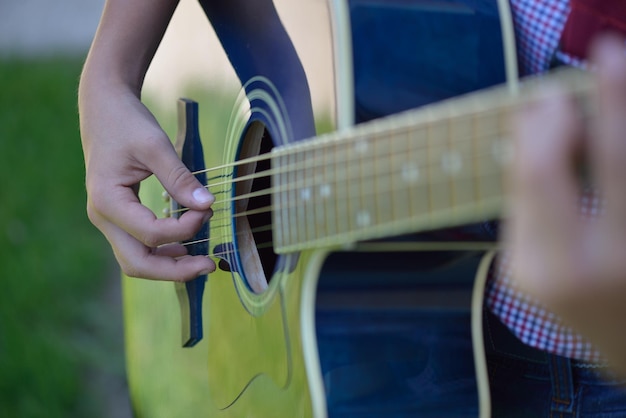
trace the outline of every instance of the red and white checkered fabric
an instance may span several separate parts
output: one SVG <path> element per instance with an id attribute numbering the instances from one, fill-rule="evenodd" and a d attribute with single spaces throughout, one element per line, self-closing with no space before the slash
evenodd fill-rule
<path id="1" fill-rule="evenodd" d="M 566 326 L 562 322 L 558 317 L 542 307 L 538 302 L 512 287 L 510 267 L 507 262 L 507 254 L 502 254 L 498 265 L 494 265 L 486 290 L 486 305 L 521 341 L 532 347 L 556 354 L 588 362 L 598 362 L 602 360 L 600 355 L 589 342 Z M 521 75 L 526 75 L 545 71 L 549 69 L 551 61 L 557 52 L 560 36 L 566 21 L 569 10 L 569 0 L 510 0 L 517 39 L 518 54 Z M 602 200 L 592 191 L 588 191 L 582 198 L 580 204 L 582 219 L 590 220 L 596 218 L 601 210 Z M 559 58 L 567 63 L 568 55 L 560 53 Z M 570 60 L 571 63 L 581 63 L 577 60 Z"/>

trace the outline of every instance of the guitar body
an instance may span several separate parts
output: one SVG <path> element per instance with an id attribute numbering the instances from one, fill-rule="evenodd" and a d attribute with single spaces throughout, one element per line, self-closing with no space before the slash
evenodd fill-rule
<path id="1" fill-rule="evenodd" d="M 476 314 L 480 320 L 482 286 L 474 280 L 487 245 L 475 245 L 495 239 L 480 225 L 412 235 L 404 234 L 341 245 L 318 246 L 276 255 L 269 226 L 278 219 L 264 209 L 277 203 L 261 191 L 270 188 L 269 177 L 254 175 L 270 169 L 269 161 L 253 157 L 317 135 L 315 125 L 341 131 L 358 124 L 506 81 L 498 6 L 495 1 L 343 0 L 306 2 L 311 19 L 318 18 L 320 31 L 333 33 L 333 43 L 318 49 L 310 47 L 316 38 L 292 34 L 294 27 L 280 21 L 297 9 L 292 2 L 242 1 L 201 2 L 241 81 L 242 89 L 228 123 L 226 138 L 202 139 L 207 181 L 216 201 L 204 249 L 220 263 L 217 271 L 193 291 L 178 285 L 179 299 L 172 284 L 123 278 L 128 379 L 133 407 L 137 417 L 214 416 L 237 417 L 475 417 L 488 415 L 488 394 L 476 341 Z M 325 70 L 335 83 L 327 101 L 311 98 L 307 77 Z M 142 201 L 157 212 L 164 207 L 157 184 L 142 186 Z M 307 55 L 311 49 L 333 54 L 326 67 Z M 190 321 L 201 328 L 194 338 L 188 336 Z M 183 133 L 176 144 L 181 149 L 189 137 Z M 181 154 L 188 166 L 199 152 L 192 156 Z M 282 3 L 289 3 L 290 10 L 282 11 Z"/>

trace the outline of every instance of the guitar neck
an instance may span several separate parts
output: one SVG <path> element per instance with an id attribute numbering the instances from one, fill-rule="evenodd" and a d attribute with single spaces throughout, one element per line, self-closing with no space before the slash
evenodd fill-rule
<path id="1" fill-rule="evenodd" d="M 503 171 L 513 156 L 509 125 L 510 116 L 518 108 L 542 96 L 543 79 L 534 79 L 525 83 L 521 94 L 514 94 L 501 87 L 451 100 L 356 126 L 346 131 L 337 132 L 275 149 L 272 154 L 273 178 L 274 232 L 275 250 L 279 253 L 320 247 L 339 246 L 359 241 L 459 225 L 495 218 L 502 212 L 505 192 Z M 585 98 L 590 81 L 581 72 L 569 69 L 544 78 L 557 78 L 577 97 Z"/>

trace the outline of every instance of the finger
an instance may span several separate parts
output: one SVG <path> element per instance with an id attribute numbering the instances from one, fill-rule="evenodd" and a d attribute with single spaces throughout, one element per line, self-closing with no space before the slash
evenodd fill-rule
<path id="1" fill-rule="evenodd" d="M 183 163 L 178 156 L 170 143 L 162 145 L 160 144 L 154 148 L 149 157 L 150 164 L 148 166 L 171 196 L 180 204 L 191 209 L 202 210 L 208 209 L 215 199 L 207 189 L 206 185 L 202 185 Z"/>
<path id="2" fill-rule="evenodd" d="M 543 235 L 551 235 L 569 230 L 571 224 L 576 216 L 576 202 L 579 194 L 575 166 L 575 162 L 581 146 L 581 125 L 572 102 L 558 88 L 551 88 L 548 98 L 533 107 L 526 109 L 515 122 L 514 140 L 516 145 L 516 156 L 513 169 L 513 189 L 516 198 L 514 203 L 525 214 L 531 215 L 535 226 L 543 231 Z"/>
<path id="3" fill-rule="evenodd" d="M 559 90 L 552 90 L 547 99 L 524 110 L 514 121 L 514 138 L 516 151 L 511 180 L 512 195 L 509 222 L 505 231 L 505 245 L 512 250 L 511 268 L 518 285 L 534 294 L 546 291 L 556 291 L 558 284 L 554 282 L 546 282 L 545 278 L 552 275 L 553 258 L 566 259 L 570 250 L 571 236 L 577 232 L 577 203 L 578 189 L 572 165 L 580 146 L 579 126 L 572 103 Z"/>
<path id="4" fill-rule="evenodd" d="M 592 50 L 592 58 L 597 66 L 597 72 L 598 86 L 595 98 L 598 105 L 598 114 L 594 126 L 594 142 L 590 144 L 593 173 L 603 194 L 607 198 L 606 217 L 607 223 L 622 232 L 626 232 L 626 193 L 623 182 L 626 177 L 626 60 L 623 40 L 608 36 L 595 44 Z"/>
<path id="5" fill-rule="evenodd" d="M 122 270 L 127 276 L 132 277 L 156 280 L 181 281 L 187 281 L 195 278 L 200 275 L 207 274 L 215 270 L 215 263 L 206 256 L 187 256 L 184 248 L 169 245 L 153 249 L 146 246 L 117 226 L 109 222 L 105 222 L 102 231 L 109 241 Z"/>
<path id="6" fill-rule="evenodd" d="M 100 218 L 117 225 L 127 232 L 144 245 L 151 248 L 164 244 L 190 239 L 210 217 L 212 213 L 210 209 L 203 211 L 188 210 L 179 217 L 158 218 L 150 209 L 140 203 L 132 188 L 117 185 L 106 189 L 111 191 L 107 194 L 94 191 L 90 196 L 88 206 L 88 213 L 97 214 L 97 216 L 90 215 L 95 225 L 102 229 L 97 223 Z"/>

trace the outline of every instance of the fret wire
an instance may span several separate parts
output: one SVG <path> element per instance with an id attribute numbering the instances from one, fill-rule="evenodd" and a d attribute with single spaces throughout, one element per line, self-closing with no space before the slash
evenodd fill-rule
<path id="1" fill-rule="evenodd" d="M 327 162 L 324 167 L 324 181 L 319 187 L 320 195 L 324 202 L 325 213 L 326 235 L 328 236 L 333 234 L 336 229 L 336 217 L 334 212 L 334 208 L 331 197 L 336 193 L 336 185 L 331 186 L 336 178 L 333 165 L 329 161 L 333 157 L 335 149 L 330 147 L 324 147 L 324 157 Z"/>
<path id="2" fill-rule="evenodd" d="M 297 203 L 299 200 L 299 196 L 301 192 L 302 170 L 295 170 L 293 175 L 295 182 L 295 188 L 293 192 L 292 197 L 293 201 L 296 202 L 294 213 L 295 221 L 292 226 L 297 242 L 304 241 L 306 240 L 301 236 L 301 227 L 303 223 L 302 214 L 302 205 Z M 302 157 L 303 152 L 295 153 L 294 159 L 296 166 L 302 167 L 301 163 Z"/>
<path id="3" fill-rule="evenodd" d="M 388 148 L 390 151 L 389 160 L 391 171 L 390 179 L 392 184 L 401 184 L 401 179 L 399 179 L 397 167 L 401 167 L 400 159 L 405 157 L 404 151 L 402 146 L 407 144 L 402 144 L 396 132 L 391 139 Z M 394 219 L 402 217 L 404 208 L 405 210 L 407 206 L 398 204 L 398 198 L 394 192 L 391 196 L 391 207 Z"/>
<path id="4" fill-rule="evenodd" d="M 313 235 L 318 239 L 320 235 L 324 236 L 327 232 L 327 222 L 324 207 L 324 199 L 321 193 L 322 186 L 316 187 L 312 187 L 313 192 L 312 194 L 314 198 L 314 219 L 315 217 Z M 314 184 L 324 184 L 326 175 L 326 169 L 324 165 L 323 167 L 315 176 L 316 180 Z M 316 152 L 316 158 L 325 159 L 324 153 L 322 149 L 318 149 Z"/>
<path id="5" fill-rule="evenodd" d="M 318 238 L 318 230 L 322 228 L 321 222 L 319 220 L 320 208 L 318 208 L 318 204 L 319 198 L 318 198 L 316 189 L 314 187 L 310 187 L 309 191 L 310 197 L 309 206 L 312 212 L 311 221 L 307 222 L 308 230 L 307 235 L 314 238 L 314 239 Z M 316 160 L 320 158 L 320 151 L 317 147 L 313 152 L 313 160 Z M 318 179 L 318 174 L 313 173 L 309 173 L 310 176 L 315 179 Z"/>
<path id="6" fill-rule="evenodd" d="M 327 187 L 328 195 L 325 200 L 325 204 L 326 212 L 330 219 L 327 219 L 328 226 L 327 230 L 329 236 L 337 232 L 337 219 L 335 211 L 335 207 L 332 203 L 336 201 L 337 191 L 337 186 L 335 183 L 336 179 L 336 175 L 334 171 L 334 165 L 329 163 L 325 168 L 326 175 L 325 180 L 325 184 Z M 326 147 L 326 159 L 331 161 L 334 156 L 335 148 Z M 320 190 L 321 194 L 322 190 Z"/>
<path id="7" fill-rule="evenodd" d="M 450 130 L 450 118 L 448 117 L 445 125 L 447 133 L 445 140 L 448 145 L 446 152 L 448 152 L 451 159 L 455 159 L 456 153 L 453 157 L 452 151 L 453 147 L 452 142 L 452 136 Z M 454 187 L 454 177 L 451 172 L 448 178 L 448 185 L 450 193 L 449 194 L 449 207 L 454 208 L 456 201 L 454 197 L 455 188 Z M 455 170 L 452 167 L 451 170 Z M 450 163 L 453 165 L 455 163 Z"/>
<path id="8" fill-rule="evenodd" d="M 355 206 L 354 199 L 354 188 L 350 187 L 349 180 L 352 176 L 354 168 L 357 165 L 353 163 L 351 164 L 344 164 L 345 171 L 347 175 L 342 178 L 342 183 L 346 192 L 347 200 L 344 215 L 347 219 L 345 223 L 348 228 L 346 233 L 352 233 L 356 230 L 354 211 Z M 349 144 L 348 147 L 352 148 L 353 153 L 355 152 L 354 148 L 355 144 Z M 358 165 L 357 168 L 358 171 Z"/>
<path id="9" fill-rule="evenodd" d="M 395 216 L 394 212 L 395 208 L 395 201 L 393 187 L 394 181 L 393 174 L 394 152 L 392 148 L 395 144 L 394 138 L 397 132 L 393 131 L 387 143 L 383 145 L 382 160 L 384 164 L 385 172 L 384 180 L 385 184 L 385 191 L 384 208 L 382 212 L 383 219 Z"/>
<path id="10" fill-rule="evenodd" d="M 397 218 L 398 214 L 398 208 L 396 191 L 392 185 L 397 184 L 397 179 L 395 175 L 395 171 L 392 167 L 396 167 L 397 160 L 396 155 L 396 151 L 395 149 L 398 145 L 395 136 L 398 135 L 394 132 L 393 136 L 387 145 L 386 150 L 387 150 L 386 155 L 387 164 L 390 173 L 388 177 L 389 184 L 391 185 L 390 189 L 389 198 L 389 204 L 390 208 L 389 212 L 392 218 Z"/>
<path id="11" fill-rule="evenodd" d="M 303 179 L 304 185 L 303 191 L 304 195 L 299 196 L 301 200 L 303 200 L 305 209 L 303 215 L 304 234 L 307 240 L 313 239 L 315 235 L 311 232 L 315 227 L 314 205 L 310 205 L 315 199 L 313 195 L 313 191 L 309 184 L 309 179 L 315 179 L 312 173 L 312 169 L 308 166 L 303 172 Z M 315 149 L 311 149 L 305 155 L 305 160 L 314 158 L 315 153 Z"/>
<path id="12" fill-rule="evenodd" d="M 478 123 L 476 129 L 481 129 L 485 130 L 485 134 L 489 133 L 492 138 L 494 131 L 497 135 L 501 131 L 500 127 L 496 126 L 495 129 L 488 123 L 491 112 L 481 112 L 476 116 L 484 120 L 482 122 Z M 433 136 L 433 132 L 435 128 L 433 122 L 429 122 L 428 127 L 428 140 L 426 141 L 426 145 L 429 155 L 437 157 L 438 155 L 437 151 L 441 152 L 437 144 L 435 146 L 435 140 Z M 481 164 L 482 168 L 478 170 L 474 169 L 474 177 L 480 180 L 487 177 L 486 174 L 489 170 L 489 164 L 485 165 Z M 480 198 L 475 201 L 480 201 L 485 198 L 490 198 L 491 192 L 486 191 L 488 188 L 481 186 L 478 196 Z M 350 198 L 342 207 L 347 209 L 347 213 L 353 213 L 350 209 L 353 203 Z M 434 167 L 428 166 L 428 174 L 430 179 L 433 179 L 433 171 Z M 476 153 L 477 146 L 474 138 L 470 135 L 471 139 L 474 141 L 471 147 L 474 153 Z M 345 169 L 345 167 L 341 173 L 351 176 L 350 169 Z M 347 179 L 343 179 L 341 188 L 345 186 Z M 335 165 L 338 166 L 339 159 L 335 157 Z M 345 193 L 339 193 L 339 197 L 345 196 Z M 412 151 L 416 149 L 416 147 L 408 147 Z M 497 189 L 502 189 L 501 183 Z M 494 166 L 494 162 L 491 162 L 490 166 Z M 433 190 L 429 190 L 431 195 L 433 194 Z M 365 165 L 365 160 L 360 163 Z M 337 176 L 338 179 L 345 176 Z M 475 167 L 479 166 L 476 161 Z M 431 206 L 433 206 L 433 202 L 431 201 Z M 395 188 L 391 188 L 392 192 Z M 346 147 L 341 147 L 345 150 Z M 481 141 L 484 143 L 487 141 Z M 337 147 L 337 144 L 333 144 Z M 433 184 L 431 181 L 429 184 Z M 346 216 L 343 213 L 342 216 Z"/>
<path id="13" fill-rule="evenodd" d="M 357 213 L 353 215 L 358 226 L 363 228 L 369 226 L 371 219 L 370 210 L 369 206 L 366 202 L 365 187 L 365 181 L 361 181 L 359 184 L 359 208 Z M 369 136 L 367 136 L 362 138 L 362 149 L 358 152 L 361 154 L 358 159 L 358 166 L 359 175 L 362 179 L 365 175 L 364 162 L 371 147 Z"/>
<path id="14" fill-rule="evenodd" d="M 366 210 L 363 204 L 364 196 L 362 187 L 364 182 L 359 180 L 357 188 L 353 186 L 349 188 L 353 192 L 351 198 L 351 210 L 349 214 L 351 221 L 355 226 L 352 230 L 358 230 L 365 227 L 369 224 L 367 217 Z M 355 161 L 354 168 L 351 172 L 356 172 L 358 177 L 362 175 L 361 168 L 361 164 L 367 153 L 369 140 L 369 136 L 361 134 L 359 140 L 354 145 L 353 155 L 355 156 Z"/>
<path id="15" fill-rule="evenodd" d="M 334 193 L 335 202 L 329 202 L 330 204 L 334 203 L 332 211 L 330 212 L 334 214 L 334 224 L 337 234 L 341 234 L 341 226 L 340 211 L 338 203 L 343 196 L 341 192 L 340 183 L 340 175 L 338 170 L 339 158 L 339 148 L 340 144 L 334 142 L 333 147 L 333 153 L 332 158 L 333 164 L 331 165 L 333 172 L 332 171 L 333 176 L 332 181 Z"/>
<path id="16" fill-rule="evenodd" d="M 391 191 L 400 190 L 405 190 L 406 185 L 400 184 L 401 185 L 392 186 Z M 468 206 L 475 205 L 482 199 L 477 200 L 479 201 L 473 202 L 469 202 Z M 349 203 L 347 201 L 345 205 L 341 205 L 341 202 L 338 205 L 338 207 L 348 207 Z M 493 173 L 489 173 L 483 172 L 482 175 L 488 177 Z M 367 192 L 366 195 L 375 194 L 376 190 L 372 190 L 371 192 Z M 288 203 L 290 207 L 294 205 L 293 200 Z M 500 174 L 500 170 L 496 170 L 495 174 Z M 348 201 L 352 200 L 354 196 L 349 197 Z M 339 231 L 344 233 L 350 231 Z M 338 199 L 340 201 L 342 200 L 340 196 Z M 344 178 L 345 180 L 349 180 L 349 178 Z M 437 186 L 434 183 L 433 186 Z M 346 215 L 344 213 L 340 215 Z M 356 228 L 352 228 L 353 231 Z"/>
<path id="17" fill-rule="evenodd" d="M 344 192 L 339 195 L 342 196 L 346 196 L 346 203 L 344 207 L 343 215 L 345 220 L 343 223 L 347 229 L 343 233 L 350 233 L 355 230 L 354 224 L 354 216 L 350 216 L 353 212 L 354 203 L 352 194 L 353 190 L 349 185 L 349 177 L 350 179 L 352 174 L 351 170 L 354 166 L 354 162 L 350 164 L 344 164 L 344 171 L 345 175 L 341 179 L 341 181 Z M 351 148 L 354 153 L 354 143 L 345 145 Z M 353 154 L 348 151 L 349 158 L 353 158 Z"/>
<path id="18" fill-rule="evenodd" d="M 393 148 L 395 143 L 392 142 L 385 145 L 383 153 L 386 167 L 388 173 L 385 177 L 387 192 L 387 196 L 385 204 L 386 208 L 387 209 L 383 212 L 383 216 L 388 217 L 395 217 L 396 207 L 395 200 L 396 202 L 394 187 L 394 155 L 395 153 L 392 148 Z M 396 134 L 394 131 L 394 135 Z"/>
<path id="19" fill-rule="evenodd" d="M 289 206 L 289 199 L 288 188 L 283 194 L 282 192 L 283 200 L 285 205 L 284 216 L 280 219 L 284 222 L 288 224 L 290 223 L 289 219 L 290 215 Z M 290 242 L 291 231 L 289 225 L 287 225 L 283 233 L 284 238 L 284 242 Z M 285 172 L 281 174 L 281 177 L 285 183 L 289 186 L 289 172 Z M 284 161 L 289 162 L 289 154 L 288 154 L 280 158 Z"/>
<path id="20" fill-rule="evenodd" d="M 301 237 L 303 223 L 304 223 L 302 205 L 297 203 L 300 199 L 300 194 L 302 190 L 301 186 L 302 178 L 302 170 L 295 170 L 294 177 L 296 181 L 296 185 L 295 189 L 293 193 L 293 198 L 296 203 L 296 207 L 294 212 L 295 222 L 292 227 L 295 232 L 295 235 L 298 242 L 302 241 L 306 241 L 305 237 Z M 295 159 L 296 165 L 302 167 L 301 162 L 302 157 L 303 153 L 296 153 Z"/>
<path id="21" fill-rule="evenodd" d="M 310 166 L 306 165 L 304 169 L 299 171 L 297 175 L 299 176 L 298 181 L 298 190 L 296 196 L 299 199 L 304 202 L 299 209 L 300 218 L 306 220 L 305 222 L 298 222 L 297 227 L 299 233 L 298 240 L 305 241 L 308 239 L 308 226 L 310 222 L 308 220 L 308 202 L 304 201 L 303 193 L 306 194 L 306 189 L 305 184 L 307 172 Z M 311 151 L 307 149 L 307 152 L 299 153 L 297 160 L 299 165 L 303 163 L 301 162 L 306 160 L 307 153 Z"/>
<path id="22" fill-rule="evenodd" d="M 284 208 L 282 198 L 283 200 L 283 193 L 274 193 L 274 197 L 272 200 L 276 206 L 276 207 L 272 214 L 272 221 L 273 225 L 278 225 L 283 215 Z M 277 230 L 279 228 L 274 228 L 273 232 L 275 245 L 280 247 L 285 242 L 282 233 L 283 229 Z M 282 180 L 280 174 L 271 174 L 271 185 L 272 189 L 278 189 L 282 188 Z M 273 164 L 280 157 L 276 157 L 276 159 L 273 158 L 271 162 Z"/>
<path id="23" fill-rule="evenodd" d="M 273 220 L 274 225 L 279 225 L 281 220 L 285 218 L 287 209 L 285 203 L 285 193 L 274 193 L 277 197 L 276 201 L 279 206 L 274 213 Z M 280 231 L 277 231 L 277 228 L 274 228 L 275 242 L 276 246 L 280 246 L 287 242 L 287 238 L 285 232 L 285 228 L 280 228 Z M 282 189 L 284 181 L 282 172 L 273 174 L 272 188 L 278 189 Z M 277 156 L 272 159 L 272 165 L 278 159 L 280 165 L 285 157 Z"/>
<path id="24" fill-rule="evenodd" d="M 296 234 L 297 242 L 306 242 L 306 236 L 302 233 L 304 221 L 303 216 L 303 206 L 301 198 L 302 192 L 302 177 L 303 169 L 294 171 L 295 185 L 295 189 L 293 193 L 293 198 L 295 203 L 294 214 L 296 221 L 292 227 Z M 296 166 L 303 167 L 302 163 L 303 155 L 306 151 L 303 152 L 295 153 L 295 158 Z"/>
<path id="25" fill-rule="evenodd" d="M 312 158 L 304 164 L 299 163 L 295 164 L 280 164 L 284 167 L 278 170 L 284 171 L 294 169 L 298 170 L 315 168 L 319 165 L 315 164 L 321 159 L 317 158 Z M 278 169 L 274 168 L 270 170 L 265 170 L 269 172 L 267 175 L 270 175 L 272 171 L 276 171 Z M 401 130 L 395 133 L 407 132 L 411 132 L 411 130 Z M 438 148 L 431 144 L 430 149 L 435 150 Z M 258 174 L 264 173 L 262 172 L 257 173 L 257 177 L 259 177 Z M 457 141 L 457 143 L 461 143 L 464 141 Z M 238 179 L 235 181 L 239 181 L 243 179 Z M 247 176 L 248 180 L 251 176 Z M 341 141 L 342 143 L 345 141 Z"/>
<path id="26" fill-rule="evenodd" d="M 280 225 L 280 219 L 283 219 L 285 215 L 285 211 L 283 199 L 284 199 L 284 193 L 273 193 L 277 197 L 274 200 L 278 206 L 274 212 L 272 217 L 274 225 Z M 284 234 L 284 228 L 280 228 L 280 231 L 275 230 L 278 228 L 275 228 L 274 233 L 274 237 L 275 245 L 280 246 L 285 242 L 286 242 Z M 272 180 L 271 184 L 273 189 L 281 189 L 283 182 L 282 178 L 282 174 L 276 173 L 272 175 Z M 277 158 L 280 162 L 283 158 L 278 156 L 272 159 L 273 164 Z"/>
<path id="27" fill-rule="evenodd" d="M 432 179 L 431 166 L 426 166 L 427 177 L 428 199 L 428 212 L 429 214 L 433 212 L 432 183 Z M 428 160 L 433 162 L 433 157 L 432 153 L 431 144 L 432 137 L 431 126 L 429 123 L 427 126 L 427 140 Z"/>
<path id="28" fill-rule="evenodd" d="M 244 214 L 239 214 L 236 216 L 241 216 Z M 391 221 L 391 223 L 396 223 L 398 222 Z M 476 206 L 476 202 L 474 202 L 473 205 Z M 470 205 L 463 205 L 466 206 L 472 206 Z M 480 213 L 484 212 L 484 210 L 479 212 L 482 212 Z M 493 201 L 493 197 L 492 199 L 489 200 Z M 416 218 L 414 217 L 416 216 L 412 217 L 412 218 Z M 473 210 L 476 211 L 476 209 Z M 388 222 L 387 224 L 389 224 Z"/>
<path id="29" fill-rule="evenodd" d="M 218 233 L 221 232 L 222 242 L 226 242 L 226 237 L 228 236 L 230 228 L 232 228 L 233 220 L 230 216 L 227 222 L 226 221 L 225 227 L 220 228 Z M 217 186 L 222 192 L 225 196 L 230 195 L 233 187 L 234 187 L 234 183 L 227 183 Z M 229 202 L 225 202 L 221 203 L 217 202 L 214 202 L 215 209 L 220 210 L 226 210 L 230 204 Z M 223 173 L 226 176 L 231 176 L 223 178 L 231 178 L 234 173 L 234 168 L 230 167 L 231 168 L 224 168 Z M 210 254 L 212 249 L 209 248 L 208 254 Z M 226 211 L 229 213 L 231 211 Z M 211 233 L 214 231 L 210 231 Z"/>
<path id="30" fill-rule="evenodd" d="M 307 165 L 299 162 L 295 163 L 289 162 L 287 164 L 281 163 L 278 164 L 286 165 L 294 167 L 297 166 L 301 167 L 303 166 L 312 169 L 320 166 L 318 165 Z M 242 196 L 238 196 L 234 198 L 234 200 L 248 198 L 262 195 L 263 193 L 267 193 L 267 191 L 261 191 L 252 193 Z M 335 153 L 337 162 L 342 161 L 347 164 L 349 160 L 345 158 L 339 158 L 341 157 L 345 157 L 338 152 Z M 281 191 L 279 190 L 285 186 L 280 186 L 278 187 L 274 187 L 274 191 Z M 484 140 L 482 141 L 493 145 L 494 141 L 488 141 Z M 498 136 L 492 136 L 487 139 L 492 139 Z M 290 186 L 287 182 L 287 187 L 292 187 L 293 185 Z M 291 158 L 286 154 L 284 155 L 288 158 Z M 309 176 L 307 177 L 311 178 L 314 176 Z M 213 187 L 213 185 L 209 185 L 209 187 Z M 226 192 L 225 192 L 225 194 L 231 194 Z M 484 145 L 483 148 L 487 148 Z M 412 147 L 413 150 L 416 147 Z M 441 140 L 437 142 L 442 142 Z M 310 158 L 307 160 L 311 160 Z M 466 164 L 463 165 L 466 166 Z"/>
<path id="31" fill-rule="evenodd" d="M 374 158 L 372 164 L 372 171 L 377 174 L 372 180 L 372 187 L 378 197 L 374 199 L 372 210 L 377 223 L 383 218 L 384 206 L 386 199 L 385 193 L 386 189 L 385 187 L 381 187 L 382 179 L 384 170 L 381 169 L 384 159 L 382 158 L 384 150 L 384 146 L 383 141 L 373 141 L 373 154 L 381 158 Z"/>
<path id="32" fill-rule="evenodd" d="M 336 160 L 339 161 L 339 159 Z"/>
<path id="33" fill-rule="evenodd" d="M 457 152 L 462 163 L 461 171 L 460 175 L 456 176 L 450 180 L 453 182 L 453 196 L 455 204 L 461 204 L 471 199 L 473 192 L 473 181 L 472 183 L 474 165 L 473 156 L 473 149 L 471 141 L 465 141 L 458 146 Z M 465 134 L 470 130 L 468 119 L 463 117 L 451 121 L 450 128 L 452 138 Z M 468 162 L 461 156 L 470 155 Z"/>
<path id="34" fill-rule="evenodd" d="M 334 212 L 335 208 L 331 203 L 333 198 L 331 192 L 335 194 L 336 188 L 334 184 L 335 178 L 333 163 L 334 152 L 336 151 L 333 144 L 329 144 L 323 148 L 323 154 L 325 163 L 323 166 L 323 170 L 322 183 L 313 185 L 319 193 L 323 203 L 321 206 L 324 210 L 323 211 L 325 227 L 324 232 L 324 237 L 328 236 L 334 233 L 334 224 L 336 216 Z"/>
<path id="35" fill-rule="evenodd" d="M 341 144 L 341 147 L 346 151 L 342 151 L 348 156 L 348 159 L 343 161 L 337 159 L 335 167 L 336 167 L 337 181 L 337 200 L 341 203 L 338 207 L 338 229 L 341 233 L 346 234 L 353 230 L 350 214 L 352 205 L 351 196 L 350 180 L 352 176 L 350 169 L 354 167 L 353 156 L 351 153 L 354 140 L 351 143 Z"/>
<path id="36" fill-rule="evenodd" d="M 319 213 L 318 203 L 319 199 L 316 195 L 316 190 L 312 185 L 308 187 L 308 201 L 307 199 L 308 212 L 306 226 L 307 224 L 307 236 L 314 238 L 317 238 L 318 229 L 322 227 L 318 221 L 318 211 Z M 313 169 L 309 169 L 304 179 L 313 179 L 312 184 L 318 183 L 319 175 Z M 319 158 L 319 149 L 314 149 L 310 157 L 315 160 L 315 159 Z"/>
<path id="37" fill-rule="evenodd" d="M 295 226 L 297 225 L 295 215 L 292 211 L 288 211 L 288 222 L 289 234 L 291 242 L 298 242 L 296 236 L 294 236 L 295 232 Z M 296 189 L 292 188 L 287 192 L 288 202 L 293 202 L 293 195 L 295 190 Z M 287 176 L 288 182 L 289 185 L 293 184 L 293 176 L 295 175 L 295 171 L 290 171 Z M 288 163 L 291 164 L 294 157 L 295 153 L 288 156 Z"/>
<path id="38" fill-rule="evenodd" d="M 290 209 L 288 218 L 290 233 L 289 235 L 292 242 L 298 242 L 297 231 L 296 232 L 297 224 L 297 213 L 295 209 L 296 205 L 295 195 L 297 191 L 297 180 L 295 177 L 299 170 L 295 169 L 290 171 L 287 178 L 288 182 L 289 190 L 287 194 L 288 202 Z M 295 158 L 298 153 L 292 153 L 288 158 L 289 164 L 296 164 Z"/>
<path id="39" fill-rule="evenodd" d="M 414 213 L 415 207 L 415 191 L 416 187 L 411 186 L 412 179 L 414 175 L 417 175 L 417 179 L 419 179 L 419 167 L 414 167 L 412 161 L 414 161 L 413 148 L 410 143 L 410 138 L 408 134 L 404 134 L 402 138 L 405 144 L 407 151 L 407 162 L 404 163 L 401 169 L 402 169 L 401 177 L 407 185 L 408 201 L 407 207 L 409 214 Z"/>
<path id="40" fill-rule="evenodd" d="M 267 206 L 260 208 L 256 209 L 245 212 L 240 212 L 233 216 L 234 218 L 242 216 L 246 216 L 250 214 L 257 214 L 267 212 L 276 208 L 272 206 Z M 484 174 L 485 177 L 499 177 L 502 172 L 496 169 L 496 170 Z M 298 202 L 294 200 L 288 203 L 287 207 L 292 208 L 298 205 Z M 442 187 L 448 180 L 443 180 L 433 185 L 436 187 Z M 392 187 L 392 188 L 405 190 L 403 185 L 399 185 L 398 187 Z M 367 193 L 368 195 L 375 194 L 375 190 Z M 224 211 L 228 209 L 223 209 L 220 211 Z M 211 218 L 215 221 L 218 220 Z"/>
<path id="41" fill-rule="evenodd" d="M 433 195 L 435 199 L 433 205 L 437 211 L 450 206 L 449 181 L 450 173 L 454 170 L 456 169 L 456 161 L 448 143 L 447 126 L 445 124 L 438 124 L 433 127 L 434 136 L 433 139 L 437 143 L 441 143 L 442 147 L 439 148 L 436 161 L 440 164 L 434 164 L 434 168 L 438 169 L 437 176 L 443 178 L 448 187 L 442 187 L 438 189 L 438 193 L 434 193 Z M 446 172 L 448 170 L 451 172 Z"/>
<path id="42" fill-rule="evenodd" d="M 370 211 L 367 204 L 365 202 L 365 193 L 364 187 L 365 181 L 359 181 L 359 208 L 357 215 L 356 223 L 361 223 L 363 228 L 369 226 L 370 222 L 371 215 L 369 213 Z M 361 152 L 366 156 L 368 152 L 368 148 L 370 147 L 370 140 L 368 136 L 363 139 L 364 148 Z M 362 179 L 364 175 L 363 162 L 365 159 L 363 155 L 359 160 L 359 175 Z M 359 216 L 361 216 L 361 222 L 359 222 Z"/>

